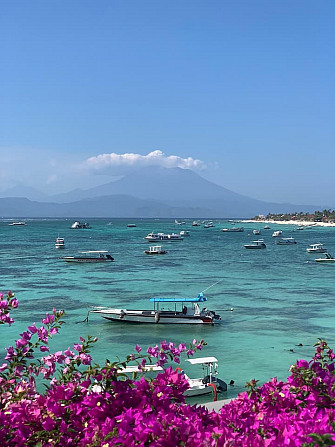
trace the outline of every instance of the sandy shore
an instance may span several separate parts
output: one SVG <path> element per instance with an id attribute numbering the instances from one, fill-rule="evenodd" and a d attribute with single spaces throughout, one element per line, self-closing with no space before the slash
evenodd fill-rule
<path id="1" fill-rule="evenodd" d="M 316 222 L 302 221 L 294 220 L 286 221 L 266 220 L 255 220 L 249 219 L 251 220 L 244 220 L 240 222 L 243 222 L 248 223 L 275 224 L 296 225 L 294 226 L 307 227 L 315 226 L 322 227 L 335 227 L 335 223 Z"/>

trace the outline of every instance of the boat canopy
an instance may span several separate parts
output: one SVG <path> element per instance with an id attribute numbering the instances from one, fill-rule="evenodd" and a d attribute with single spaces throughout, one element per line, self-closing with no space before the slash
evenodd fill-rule
<path id="1" fill-rule="evenodd" d="M 217 358 L 213 357 L 201 357 L 203 358 L 198 358 L 186 359 L 189 363 L 194 365 L 195 364 L 203 364 L 216 363 L 218 362 Z"/>
<path id="2" fill-rule="evenodd" d="M 195 298 L 150 298 L 150 301 L 153 302 L 175 302 L 173 303 L 182 302 L 192 302 L 194 303 L 199 302 L 203 302 L 207 301 L 207 298 L 201 294 L 200 294 Z"/>
<path id="3" fill-rule="evenodd" d="M 165 370 L 161 367 L 156 365 L 145 365 L 144 367 L 140 368 L 139 369 L 139 365 L 132 365 L 130 366 L 126 366 L 128 367 L 118 369 L 118 373 L 123 373 L 127 374 L 132 373 L 139 373 L 155 371 L 163 371 Z"/>
<path id="4" fill-rule="evenodd" d="M 100 253 L 108 253 L 108 250 L 96 250 L 94 251 L 82 251 L 79 253 L 85 254 Z"/>

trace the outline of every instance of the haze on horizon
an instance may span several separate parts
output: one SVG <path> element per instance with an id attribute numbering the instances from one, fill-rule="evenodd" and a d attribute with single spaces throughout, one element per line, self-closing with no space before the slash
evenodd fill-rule
<path id="1" fill-rule="evenodd" d="M 142 167 L 154 165 L 192 169 L 205 178 L 238 193 L 264 201 L 309 204 L 318 203 L 333 206 L 335 189 L 333 171 L 335 163 L 334 139 L 334 38 L 333 21 L 335 6 L 332 0 L 310 1 L 223 0 L 203 1 L 99 1 L 80 0 L 51 2 L 36 0 L 31 2 L 6 0 L 1 4 L 0 33 L 2 51 L 0 125 L 0 192 L 16 185 L 35 188 L 49 195 L 103 184 Z"/>

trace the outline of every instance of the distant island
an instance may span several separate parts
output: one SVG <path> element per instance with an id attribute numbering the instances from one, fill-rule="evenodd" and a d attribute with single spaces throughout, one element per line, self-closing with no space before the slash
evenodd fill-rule
<path id="1" fill-rule="evenodd" d="M 298 224 L 301 222 L 320 223 L 335 224 L 335 210 L 327 209 L 321 211 L 316 211 L 313 213 L 305 213 L 301 212 L 291 213 L 277 214 L 269 213 L 265 216 L 266 215 L 260 215 L 256 216 L 251 220 L 258 221 L 265 221 L 284 222 L 288 222 L 292 223 L 296 222 Z"/>

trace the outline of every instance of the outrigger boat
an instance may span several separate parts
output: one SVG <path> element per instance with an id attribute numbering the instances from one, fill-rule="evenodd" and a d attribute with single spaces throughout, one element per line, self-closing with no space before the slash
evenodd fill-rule
<path id="1" fill-rule="evenodd" d="M 335 258 L 331 255 L 329 253 L 325 253 L 325 257 L 323 258 L 319 258 L 315 259 L 316 262 L 327 263 L 333 263 L 335 262 Z"/>
<path id="2" fill-rule="evenodd" d="M 153 310 L 140 310 L 118 309 L 106 307 L 96 307 L 88 312 L 100 314 L 105 319 L 117 322 L 140 323 L 167 324 L 200 324 L 213 325 L 221 321 L 221 317 L 214 312 L 206 308 L 200 309 L 199 304 L 208 300 L 201 292 L 196 298 L 149 298 L 153 305 Z M 172 308 L 167 309 L 161 305 L 167 306 L 171 306 Z"/>
<path id="3" fill-rule="evenodd" d="M 163 246 L 150 246 L 149 249 L 144 251 L 145 254 L 152 255 L 166 254 L 168 252 L 161 247 Z"/>
<path id="4" fill-rule="evenodd" d="M 266 244 L 265 244 L 263 239 L 259 239 L 252 242 L 252 243 L 246 244 L 243 246 L 247 249 L 261 249 L 266 248 Z"/>
<path id="5" fill-rule="evenodd" d="M 110 262 L 114 261 L 114 258 L 109 254 L 107 250 L 99 250 L 97 251 L 86 251 L 80 252 L 82 256 L 67 256 L 62 258 L 63 260 L 67 262 L 84 263 L 95 263 Z"/>

